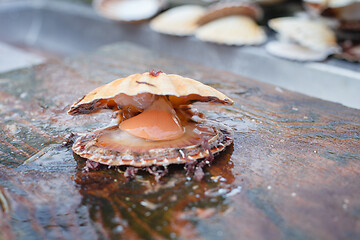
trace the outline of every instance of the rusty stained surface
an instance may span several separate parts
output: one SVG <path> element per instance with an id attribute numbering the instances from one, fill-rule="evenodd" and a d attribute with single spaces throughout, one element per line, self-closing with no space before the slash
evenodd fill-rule
<path id="1" fill-rule="evenodd" d="M 360 235 L 360 111 L 288 91 L 229 73 L 218 71 L 201 66 L 160 56 L 156 53 L 128 44 L 119 44 L 106 47 L 94 53 L 53 62 L 0 75 L 0 239 L 198 239 L 357 239 Z M 209 117 L 235 128 L 235 139 L 233 145 L 217 156 L 213 165 L 205 169 L 205 179 L 200 183 L 186 176 L 181 166 L 171 167 L 170 174 L 157 184 L 152 176 L 141 174 L 134 180 L 128 181 L 119 170 L 103 168 L 98 171 L 82 172 L 85 161 L 73 155 L 69 145 L 61 145 L 69 132 L 85 132 L 104 126 L 110 121 L 108 113 L 74 117 L 65 114 L 70 105 L 79 98 L 96 87 L 117 78 L 154 69 L 197 79 L 222 91 L 235 101 L 234 106 L 197 106 Z"/>

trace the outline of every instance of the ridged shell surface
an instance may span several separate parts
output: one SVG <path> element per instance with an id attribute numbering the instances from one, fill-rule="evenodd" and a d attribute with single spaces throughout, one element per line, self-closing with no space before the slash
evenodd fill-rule
<path id="1" fill-rule="evenodd" d="M 329 51 L 335 52 L 338 48 L 334 32 L 323 23 L 318 21 L 312 20 L 306 18 L 290 17 L 285 17 L 281 18 L 277 18 L 269 20 L 269 26 L 280 34 L 281 37 L 297 43 L 301 45 L 316 51 Z"/>
<path id="2" fill-rule="evenodd" d="M 209 150 L 213 154 L 217 153 L 225 149 L 225 147 L 231 144 L 233 140 L 233 130 L 222 124 L 210 121 L 206 121 L 207 126 L 213 128 L 214 134 L 210 139 L 206 140 L 191 135 L 183 139 L 161 142 L 146 142 L 140 139 L 129 139 L 125 141 L 124 146 L 117 146 L 118 150 L 114 150 L 108 147 L 101 146 L 100 139 L 105 131 L 114 131 L 116 136 L 119 136 L 117 126 L 107 128 L 95 131 L 80 137 L 76 140 L 72 148 L 75 153 L 82 157 L 105 165 L 118 166 L 124 165 L 138 167 L 143 167 L 155 165 L 164 166 L 172 164 L 180 164 L 194 162 L 199 159 L 209 156 Z M 207 148 L 203 145 L 205 140 Z"/>
<path id="3" fill-rule="evenodd" d="M 272 41 L 272 42 L 267 43 L 265 49 L 271 54 L 278 57 L 292 60 L 301 61 L 320 61 L 324 60 L 329 56 L 329 52 L 327 51 L 316 51 L 300 45 L 293 43 L 276 41 Z"/>
<path id="4" fill-rule="evenodd" d="M 148 93 L 156 95 L 182 97 L 184 97 L 184 101 L 189 102 L 193 102 L 200 101 L 205 102 L 210 101 L 225 104 L 232 104 L 233 102 L 229 97 L 215 89 L 200 82 L 192 79 L 173 74 L 169 74 L 161 73 L 157 76 L 153 76 L 148 72 L 141 74 L 134 74 L 127 77 L 115 80 L 109 83 L 97 88 L 86 95 L 77 102 L 72 105 L 68 113 L 74 115 L 83 113 L 83 111 L 77 111 L 81 108 L 87 110 L 86 113 L 91 113 L 93 106 L 93 104 L 102 99 L 111 99 L 121 94 L 125 94 L 128 96 L 135 96 L 141 93 Z"/>
<path id="5" fill-rule="evenodd" d="M 197 23 L 199 18 L 202 17 L 205 12 L 205 8 L 200 6 L 192 5 L 184 5 L 182 6 L 173 8 L 161 14 L 155 18 L 150 22 L 150 26 L 152 30 L 162 33 L 171 35 L 182 36 L 186 36 L 191 35 L 195 32 L 198 27 Z"/>
<path id="6" fill-rule="evenodd" d="M 229 16 L 238 15 L 247 16 L 254 19 L 255 20 L 259 20 L 262 18 L 263 14 L 262 9 L 256 4 L 237 1 L 232 1 L 228 2 L 222 2 L 211 5 L 204 15 L 199 19 L 198 24 L 203 25 L 207 23 L 215 20 L 221 18 Z"/>
<path id="7" fill-rule="evenodd" d="M 244 16 L 229 16 L 211 22 L 204 25 L 197 30 L 195 37 L 203 41 L 212 42 L 221 44 L 232 45 L 256 45 L 264 43 L 266 40 L 266 35 L 262 28 L 252 19 L 248 17 Z"/>

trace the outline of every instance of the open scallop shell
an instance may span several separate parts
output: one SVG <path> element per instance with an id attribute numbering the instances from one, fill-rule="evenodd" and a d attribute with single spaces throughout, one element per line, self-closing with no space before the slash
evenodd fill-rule
<path id="1" fill-rule="evenodd" d="M 215 20 L 218 19 L 229 16 L 238 15 L 247 16 L 255 20 L 261 20 L 261 19 L 263 15 L 262 9 L 255 4 L 253 3 L 249 3 L 237 1 L 232 1 L 228 2 L 221 2 L 210 6 L 206 13 L 198 21 L 198 25 L 203 25 L 210 22 Z"/>
<path id="2" fill-rule="evenodd" d="M 326 51 L 316 51 L 300 45 L 295 43 L 277 41 L 273 41 L 266 44 L 266 50 L 271 54 L 278 57 L 292 60 L 301 61 L 320 61 L 324 60 L 328 57 L 330 53 Z"/>
<path id="3" fill-rule="evenodd" d="M 233 104 L 232 100 L 222 93 L 213 88 L 195 80 L 177 75 L 171 74 L 159 73 L 158 76 L 153 76 L 148 72 L 141 74 L 134 74 L 127 77 L 115 80 L 92 91 L 72 105 L 68 113 L 73 115 L 96 112 L 100 109 L 108 109 L 119 110 L 119 105 L 121 105 L 117 99 L 124 97 L 145 96 L 143 94 L 168 96 L 173 105 L 186 105 L 197 101 L 206 102 L 212 102 L 226 104 Z M 138 108 L 143 108 L 139 105 Z"/>
<path id="4" fill-rule="evenodd" d="M 229 16 L 211 22 L 204 25 L 197 30 L 195 36 L 199 39 L 203 41 L 212 42 L 221 44 L 232 45 L 256 45 L 264 43 L 266 40 L 266 35 L 262 28 L 256 24 L 254 20 L 248 17 L 244 16 Z"/>
<path id="5" fill-rule="evenodd" d="M 167 4 L 166 0 L 94 0 L 93 5 L 94 9 L 102 16 L 116 21 L 129 22 L 138 22 L 143 21 L 149 19 L 154 16 L 160 11 L 165 8 Z"/>
<path id="6" fill-rule="evenodd" d="M 161 72 L 151 71 L 143 74 L 134 74 L 127 77 L 113 81 L 92 91 L 73 105 L 68 113 L 72 115 L 93 113 L 101 109 L 111 109 L 123 114 L 136 107 L 137 112 L 120 120 L 116 125 L 88 133 L 78 138 L 72 148 L 75 154 L 101 164 L 113 166 L 119 166 L 124 165 L 134 167 L 165 166 L 172 164 L 197 164 L 197 159 L 206 158 L 205 164 L 209 164 L 214 154 L 222 150 L 233 141 L 233 130 L 219 123 L 202 119 L 201 115 L 194 113 L 188 105 L 197 101 L 208 101 L 226 104 L 233 104 L 232 100 L 213 88 L 192 79 L 172 74 L 168 75 Z M 171 115 L 169 121 L 175 121 L 180 127 L 180 133 L 172 139 L 174 128 L 164 127 L 165 131 L 171 131 L 165 138 L 157 136 L 164 130 L 154 122 L 162 122 L 167 126 L 166 119 L 158 119 L 160 111 L 165 111 Z M 132 125 L 142 114 L 149 113 L 155 111 L 156 115 L 146 115 L 146 119 L 142 116 L 140 122 Z M 134 129 L 147 133 L 136 134 L 128 129 Z M 147 120 L 151 120 L 151 126 L 144 124 Z M 128 124 L 129 128 L 123 124 Z"/>
<path id="7" fill-rule="evenodd" d="M 150 22 L 150 26 L 152 30 L 165 34 L 180 36 L 185 36 L 192 35 L 198 27 L 197 20 L 202 17 L 205 12 L 205 8 L 195 5 L 184 5 L 182 6 L 173 8 L 161 14 L 155 18 Z"/>
<path id="8" fill-rule="evenodd" d="M 105 165 L 116 166 L 124 165 L 138 167 L 145 167 L 155 165 L 162 166 L 166 166 L 170 164 L 176 164 L 191 163 L 197 160 L 219 152 L 232 143 L 233 136 L 233 132 L 230 128 L 218 123 L 210 121 L 206 121 L 199 124 L 204 128 L 208 128 L 212 130 L 205 131 L 205 139 L 193 130 L 197 123 L 190 124 L 186 133 L 182 138 L 169 141 L 161 141 L 157 142 L 144 140 L 127 134 L 123 132 L 116 126 L 110 127 L 106 129 L 98 130 L 87 134 L 77 139 L 72 148 L 74 152 L 82 157 Z"/>
<path id="9" fill-rule="evenodd" d="M 300 45 L 308 48 L 315 51 L 328 52 L 336 52 L 338 48 L 335 35 L 333 31 L 324 24 L 320 22 L 304 18 L 292 17 L 284 17 L 282 18 L 277 18 L 269 20 L 269 26 L 280 34 L 281 37 L 297 43 Z"/>

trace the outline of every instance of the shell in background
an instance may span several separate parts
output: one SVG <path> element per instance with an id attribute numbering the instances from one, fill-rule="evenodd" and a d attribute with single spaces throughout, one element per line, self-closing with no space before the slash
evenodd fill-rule
<path id="1" fill-rule="evenodd" d="M 264 43 L 266 40 L 266 35 L 263 29 L 252 19 L 248 17 L 244 16 L 229 16 L 211 22 L 199 28 L 196 32 L 195 37 L 203 41 L 212 42 L 221 44 L 232 45 L 256 45 Z"/>
<path id="2" fill-rule="evenodd" d="M 198 25 L 203 25 L 217 19 L 229 16 L 238 15 L 247 16 L 255 20 L 261 20 L 263 16 L 263 13 L 261 8 L 257 5 L 253 3 L 242 2 L 238 1 L 232 1 L 228 2 L 221 2 L 210 6 L 205 15 L 199 19 L 198 23 L 200 24 Z"/>
<path id="3" fill-rule="evenodd" d="M 265 47 L 268 52 L 274 56 L 286 59 L 300 61 L 321 61 L 326 59 L 333 52 L 323 51 L 316 51 L 300 45 L 294 43 L 277 41 L 274 41 L 267 43 Z"/>
<path id="4" fill-rule="evenodd" d="M 312 50 L 322 52 L 336 52 L 338 49 L 335 33 L 328 27 L 323 23 L 319 21 L 311 20 L 306 18 L 290 17 L 283 17 L 269 20 L 269 26 L 280 34 L 281 38 L 288 39 L 297 43 L 302 46 L 306 47 Z"/>
<path id="5" fill-rule="evenodd" d="M 94 9 L 101 15 L 106 18 L 108 18 L 116 21 L 129 22 L 138 22 L 146 20 L 151 18 L 167 6 L 167 0 L 94 0 L 93 5 Z"/>
<path id="6" fill-rule="evenodd" d="M 210 101 L 225 104 L 231 104 L 234 102 L 225 95 L 217 90 L 198 81 L 188 78 L 173 74 L 166 74 L 162 72 L 155 76 L 148 72 L 141 74 L 134 74 L 127 77 L 115 80 L 109 83 L 97 88 L 89 93 L 77 102 L 72 105 L 69 114 L 73 115 L 96 112 L 100 108 L 109 108 L 107 104 L 96 107 L 100 100 L 112 100 L 119 104 L 121 97 L 131 97 L 146 93 L 154 95 L 164 95 L 169 96 L 169 100 L 175 105 L 189 104 L 197 101 L 206 102 Z"/>
<path id="7" fill-rule="evenodd" d="M 165 34 L 180 36 L 186 36 L 191 35 L 195 32 L 198 27 L 197 21 L 202 17 L 205 12 L 205 8 L 200 6 L 192 5 L 184 5 L 182 6 L 173 8 L 161 14 L 155 18 L 150 22 L 150 28 L 155 31 Z"/>

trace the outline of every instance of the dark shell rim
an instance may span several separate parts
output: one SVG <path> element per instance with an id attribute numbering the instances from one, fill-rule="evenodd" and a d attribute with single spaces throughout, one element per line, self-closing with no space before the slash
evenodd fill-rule
<path id="1" fill-rule="evenodd" d="M 119 93 L 114 96 L 106 98 L 101 98 L 95 99 L 90 102 L 79 104 L 87 95 L 85 95 L 77 101 L 72 105 L 67 113 L 74 116 L 76 115 L 85 114 L 95 113 L 101 110 L 115 110 L 108 108 L 95 108 L 96 103 L 101 100 L 111 100 L 112 98 L 116 98 L 119 94 L 124 94 L 131 97 L 132 95 L 128 95 L 124 93 Z M 217 103 L 227 105 L 232 105 L 233 101 L 229 98 L 222 100 L 217 97 L 211 96 L 204 96 L 197 94 L 193 94 L 196 95 L 200 98 L 204 98 L 207 99 L 203 101 L 197 99 L 189 100 L 189 104 L 185 104 L 185 105 L 189 105 L 196 102 L 206 102 Z M 187 97 L 192 94 L 180 96 L 172 95 L 162 95 L 156 94 L 154 95 L 161 96 L 170 96 L 183 97 Z M 147 92 L 143 92 L 141 93 L 145 93 Z M 119 110 L 121 109 L 116 109 Z"/>

